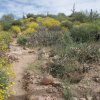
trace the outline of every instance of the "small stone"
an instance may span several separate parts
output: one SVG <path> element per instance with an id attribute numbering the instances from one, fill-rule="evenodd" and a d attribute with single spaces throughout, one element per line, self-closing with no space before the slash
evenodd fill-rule
<path id="1" fill-rule="evenodd" d="M 49 93 L 53 93 L 53 92 L 52 88 L 49 88 L 45 90 L 47 91 L 45 92 Z"/>
<path id="2" fill-rule="evenodd" d="M 32 95 L 28 97 L 28 100 L 37 100 L 39 99 Z"/>
<path id="3" fill-rule="evenodd" d="M 71 100 L 78 100 L 78 98 L 77 97 L 73 97 L 73 99 Z"/>
<path id="4" fill-rule="evenodd" d="M 33 50 L 27 52 L 31 54 L 32 53 L 36 54 L 34 53 L 37 53 Z"/>
<path id="5" fill-rule="evenodd" d="M 86 100 L 86 98 L 81 98 L 78 100 Z"/>
<path id="6" fill-rule="evenodd" d="M 56 87 L 61 87 L 62 86 L 61 82 L 57 81 L 59 80 L 54 80 L 53 86 Z"/>
<path id="7" fill-rule="evenodd" d="M 87 97 L 87 100 L 92 100 L 92 97 Z"/>
<path id="8" fill-rule="evenodd" d="M 93 76 L 93 79 L 95 82 L 100 83 L 100 77 L 99 76 L 95 76 L 94 78 Z"/>
<path id="9" fill-rule="evenodd" d="M 47 93 L 57 93 L 59 91 L 55 88 L 48 88 L 46 89 Z"/>
<path id="10" fill-rule="evenodd" d="M 51 97 L 49 96 L 44 99 L 46 100 L 51 100 Z"/>

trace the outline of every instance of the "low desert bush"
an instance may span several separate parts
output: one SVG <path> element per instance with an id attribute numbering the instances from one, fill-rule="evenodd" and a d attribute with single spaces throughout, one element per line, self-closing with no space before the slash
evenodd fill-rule
<path id="1" fill-rule="evenodd" d="M 8 49 L 9 47 L 9 45 L 11 41 L 11 34 L 7 32 L 3 31 L 1 31 L 0 34 L 0 50 L 4 50 L 3 51 Z"/>
<path id="2" fill-rule="evenodd" d="M 14 20 L 12 23 L 12 27 L 13 25 L 16 26 L 21 26 L 22 24 L 21 20 Z"/>
<path id="3" fill-rule="evenodd" d="M 99 43 L 95 44 L 96 43 L 93 43 L 89 44 L 91 43 L 88 44 L 84 43 L 86 44 L 82 44 L 75 46 L 77 47 L 71 47 L 67 52 L 67 57 L 73 58 L 76 59 L 81 63 L 91 63 L 96 62 L 100 60 L 100 53 L 99 49 L 100 49 Z"/>
<path id="4" fill-rule="evenodd" d="M 61 31 L 63 29 L 59 26 L 52 26 L 47 29 L 50 31 Z"/>
<path id="5" fill-rule="evenodd" d="M 70 89 L 67 88 L 63 90 L 63 93 L 65 100 L 73 100 L 72 96 L 73 98 L 73 96 L 70 90 Z"/>
<path id="6" fill-rule="evenodd" d="M 57 42 L 59 45 L 60 40 L 60 36 L 63 35 L 59 32 L 60 33 L 54 32 L 49 32 L 43 31 L 45 32 L 41 31 L 43 32 L 40 31 L 35 33 L 30 37 L 29 42 L 32 46 L 48 46 L 55 45 Z"/>
<path id="7" fill-rule="evenodd" d="M 67 46 L 66 47 L 66 48 L 59 49 L 60 51 L 61 52 L 55 51 L 55 55 L 56 54 L 60 56 L 60 59 L 53 60 L 53 65 L 52 63 L 50 64 L 49 65 L 48 69 L 51 74 L 55 77 L 57 77 L 61 78 L 65 80 L 66 79 L 71 83 L 77 83 L 81 81 L 81 80 L 84 76 L 84 72 L 88 72 L 89 71 L 86 71 L 91 69 L 86 69 L 85 71 L 84 67 L 89 66 L 87 65 L 89 64 L 96 63 L 100 62 L 100 48 L 99 43 L 91 43 L 91 44 L 89 43 L 87 44 L 78 44 Z M 88 64 L 85 66 L 84 65 L 84 64 Z M 53 49 L 56 50 L 58 49 Z M 66 50 L 61 50 L 64 49 Z"/>
<path id="8" fill-rule="evenodd" d="M 63 77 L 65 73 L 65 67 L 62 65 L 55 63 L 51 63 L 50 65 L 49 63 L 48 72 L 54 76 L 54 77 L 58 77 L 63 78 Z"/>
<path id="9" fill-rule="evenodd" d="M 36 46 L 52 46 L 65 45 L 72 42 L 71 37 L 70 39 L 70 34 L 68 32 L 58 31 L 49 31 L 45 28 L 42 27 L 42 30 L 40 27 L 40 30 L 39 28 L 37 32 L 33 33 L 30 37 L 28 41 L 29 43 L 29 45 Z"/>
<path id="10" fill-rule="evenodd" d="M 2 27 L 4 31 L 9 31 L 7 30 L 11 29 L 12 25 L 12 23 L 6 22 L 2 22 Z"/>
<path id="11" fill-rule="evenodd" d="M 63 21 L 61 24 L 61 26 L 66 27 L 69 29 L 71 29 L 73 25 L 73 23 L 72 22 L 67 20 L 68 21 Z"/>
<path id="12" fill-rule="evenodd" d="M 96 41 L 96 36 L 98 35 L 98 31 L 97 27 L 93 24 L 82 24 L 80 25 L 74 25 L 72 29 L 69 31 L 71 31 L 71 35 L 75 43 L 76 42 L 80 42 L 78 43 L 82 42 L 80 43 L 86 42 L 90 41 L 88 42 L 92 41 Z"/>
<path id="13" fill-rule="evenodd" d="M 22 35 L 18 37 L 17 43 L 20 45 L 25 46 L 27 42 L 27 36 L 23 35 Z"/>

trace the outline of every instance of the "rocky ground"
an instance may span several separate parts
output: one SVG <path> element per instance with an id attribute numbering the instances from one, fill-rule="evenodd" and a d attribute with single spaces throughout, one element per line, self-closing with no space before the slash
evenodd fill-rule
<path id="1" fill-rule="evenodd" d="M 33 54 L 28 53 L 32 50 L 27 49 L 25 50 L 21 47 L 16 44 L 16 42 L 15 42 L 11 44 L 10 47 L 10 52 L 7 53 L 8 56 L 10 61 L 11 61 L 11 62 L 13 66 L 13 70 L 15 74 L 15 85 L 12 87 L 11 92 L 12 90 L 15 91 L 15 94 L 8 99 L 11 100 L 25 100 L 22 98 L 27 98 L 25 97 L 26 95 L 26 90 L 25 92 L 23 88 L 22 90 L 22 79 L 25 68 L 27 68 L 27 66 L 31 63 L 35 61 L 36 56 L 37 55 L 33 53 Z"/>
<path id="2" fill-rule="evenodd" d="M 50 77 L 48 76 L 44 78 L 44 77 L 38 74 L 34 74 L 33 71 L 31 74 L 31 71 L 25 71 L 30 64 L 35 62 L 37 59 L 38 54 L 37 54 L 36 50 L 26 48 L 28 49 L 24 49 L 16 44 L 17 43 L 12 43 L 14 44 L 11 44 L 10 48 L 10 52 L 7 53 L 8 56 L 13 66 L 13 70 L 16 76 L 15 81 L 15 85 L 10 89 L 16 92 L 15 93 L 15 94 L 10 97 L 9 100 L 63 100 L 62 95 L 60 88 L 59 88 L 55 86 L 54 87 L 52 83 L 56 84 L 55 85 L 59 83 L 53 83 L 55 82 L 53 81 L 58 82 L 54 80 L 52 76 Z M 45 83 L 46 81 L 46 85 Z"/>
<path id="3" fill-rule="evenodd" d="M 26 48 L 26 49 L 17 45 L 15 41 L 15 43 L 12 43 L 10 47 L 10 52 L 6 54 L 10 57 L 9 58 L 13 65 L 13 68 L 14 72 L 16 75 L 15 81 L 16 83 L 12 88 L 16 93 L 8 99 L 11 100 L 66 100 L 68 99 L 64 99 L 63 95 L 63 91 L 61 91 L 65 88 L 63 84 L 60 79 L 55 78 L 47 73 L 42 73 L 41 75 L 41 71 L 39 74 L 37 67 L 35 66 L 34 70 L 28 69 L 29 65 L 33 63 L 33 64 L 37 62 L 38 59 L 41 59 L 41 57 L 44 57 L 45 60 L 43 60 L 43 65 L 41 65 L 40 70 L 41 68 L 45 70 L 45 67 L 47 67 L 46 62 L 50 61 L 51 63 L 52 61 L 52 60 L 49 55 L 48 50 L 44 49 L 43 49 L 41 53 L 41 49 L 30 49 Z M 73 100 L 100 100 L 100 64 L 95 64 L 93 65 L 92 66 L 90 71 L 89 69 L 89 72 L 84 74 L 84 78 L 78 83 L 77 84 L 73 84 L 69 85 L 69 88 L 74 95 L 73 96 Z M 58 58 L 58 56 L 54 56 L 54 59 Z"/>

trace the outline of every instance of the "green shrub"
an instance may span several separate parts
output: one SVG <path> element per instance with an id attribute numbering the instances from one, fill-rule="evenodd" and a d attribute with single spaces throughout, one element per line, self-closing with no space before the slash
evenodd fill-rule
<path id="1" fill-rule="evenodd" d="M 59 26 L 52 26 L 47 29 L 50 31 L 61 31 L 63 29 Z"/>
<path id="2" fill-rule="evenodd" d="M 68 21 L 63 21 L 61 24 L 61 26 L 66 27 L 68 27 L 68 29 L 71 29 L 73 25 L 73 23 L 72 22 L 67 20 Z"/>
<path id="3" fill-rule="evenodd" d="M 71 15 L 73 21 L 85 22 L 87 19 L 87 15 L 83 12 L 76 12 Z"/>
<path id="4" fill-rule="evenodd" d="M 29 39 L 28 41 L 31 46 L 61 46 L 59 45 L 64 46 L 67 44 L 71 43 L 72 41 L 68 32 L 58 31 L 47 31 L 46 28 L 42 27 L 43 28 L 38 29 L 38 31 L 32 34 Z"/>
<path id="5" fill-rule="evenodd" d="M 78 43 L 82 42 L 95 41 L 96 41 L 96 37 L 98 33 L 98 31 L 97 27 L 93 24 L 81 24 L 83 25 L 73 26 L 73 28 L 71 30 L 71 35 L 73 39 L 75 42 L 80 42 Z"/>
<path id="6" fill-rule="evenodd" d="M 2 26 L 4 31 L 9 31 L 7 30 L 11 29 L 12 24 L 8 22 L 2 22 Z"/>
<path id="7" fill-rule="evenodd" d="M 27 42 L 27 37 L 23 35 L 21 37 L 20 35 L 17 41 L 18 44 L 25 46 Z"/>
<path id="8" fill-rule="evenodd" d="M 21 26 L 23 23 L 22 24 L 21 20 L 14 20 L 12 23 L 13 26 Z"/>
<path id="9" fill-rule="evenodd" d="M 1 19 L 1 23 L 2 23 L 3 30 L 8 31 L 11 27 L 14 20 L 14 16 L 11 14 L 7 14 L 9 15 L 3 15 Z"/>
<path id="10" fill-rule="evenodd" d="M 32 46 L 40 46 L 38 45 L 43 46 L 48 46 L 55 45 L 55 44 L 60 42 L 60 38 L 61 34 L 60 32 L 48 32 L 44 31 L 40 31 L 35 33 L 30 37 L 29 42 Z"/>
<path id="11" fill-rule="evenodd" d="M 55 18 L 60 21 L 63 21 L 67 19 L 68 17 L 63 13 L 58 13 L 58 15 L 53 17 Z M 52 18 L 53 16 L 54 15 L 51 16 Z"/>
<path id="12" fill-rule="evenodd" d="M 1 31 L 0 34 L 0 50 L 7 50 L 9 47 L 9 45 L 11 41 L 11 34 L 7 32 L 3 31 Z"/>
<path id="13" fill-rule="evenodd" d="M 59 55 L 60 57 L 60 59 L 53 60 L 54 64 L 52 64 L 48 67 L 50 71 L 51 74 L 56 77 L 56 76 L 60 76 L 61 78 L 65 80 L 66 79 L 71 83 L 76 83 L 80 82 L 83 78 L 84 76 L 84 72 L 88 72 L 89 70 L 89 69 L 84 70 L 84 64 L 87 64 L 88 67 L 88 64 L 97 63 L 99 63 L 100 61 L 100 47 L 99 43 L 95 42 L 97 43 L 80 44 L 78 44 L 72 45 L 74 44 L 67 46 L 65 47 L 67 48 L 57 48 L 52 50 L 55 50 L 55 54 Z"/>
<path id="14" fill-rule="evenodd" d="M 48 70 L 50 73 L 51 74 L 55 77 L 58 77 L 63 78 L 63 77 L 65 73 L 65 67 L 61 65 L 56 63 L 53 63 L 49 65 Z"/>
<path id="15" fill-rule="evenodd" d="M 68 51 L 66 53 L 67 58 L 72 59 L 76 59 L 78 62 L 83 63 L 91 63 L 100 61 L 100 50 L 99 52 L 100 47 L 99 43 L 92 43 L 90 44 L 81 44 L 74 47 L 70 47 L 70 49 L 68 49 Z"/>
<path id="16" fill-rule="evenodd" d="M 73 100 L 71 91 L 67 88 L 63 90 L 63 92 L 65 100 Z"/>
<path id="17" fill-rule="evenodd" d="M 0 86 L 0 89 L 6 89 L 7 85 L 8 87 L 9 79 L 8 81 L 9 78 L 6 72 L 1 69 L 0 70 L 0 79 L 1 77 L 0 81 L 0 85 L 4 85 L 2 86 L 4 87 Z"/>

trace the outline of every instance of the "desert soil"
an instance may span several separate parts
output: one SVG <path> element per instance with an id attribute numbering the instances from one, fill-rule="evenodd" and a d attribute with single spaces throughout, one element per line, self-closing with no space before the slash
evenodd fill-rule
<path id="1" fill-rule="evenodd" d="M 15 93 L 13 96 L 11 96 L 9 100 L 25 100 L 25 97 L 26 93 L 22 87 L 22 79 L 24 71 L 28 66 L 29 64 L 34 62 L 36 57 L 36 54 L 31 54 L 27 53 L 29 52 L 29 49 L 24 50 L 24 49 L 16 44 L 16 41 L 14 41 L 10 46 L 10 50 L 9 55 L 13 55 L 17 57 L 19 59 L 17 60 L 19 61 L 15 62 L 12 63 L 13 67 L 13 71 L 14 71 L 16 77 L 15 78 L 15 85 L 13 85 L 12 90 L 16 92 Z"/>

